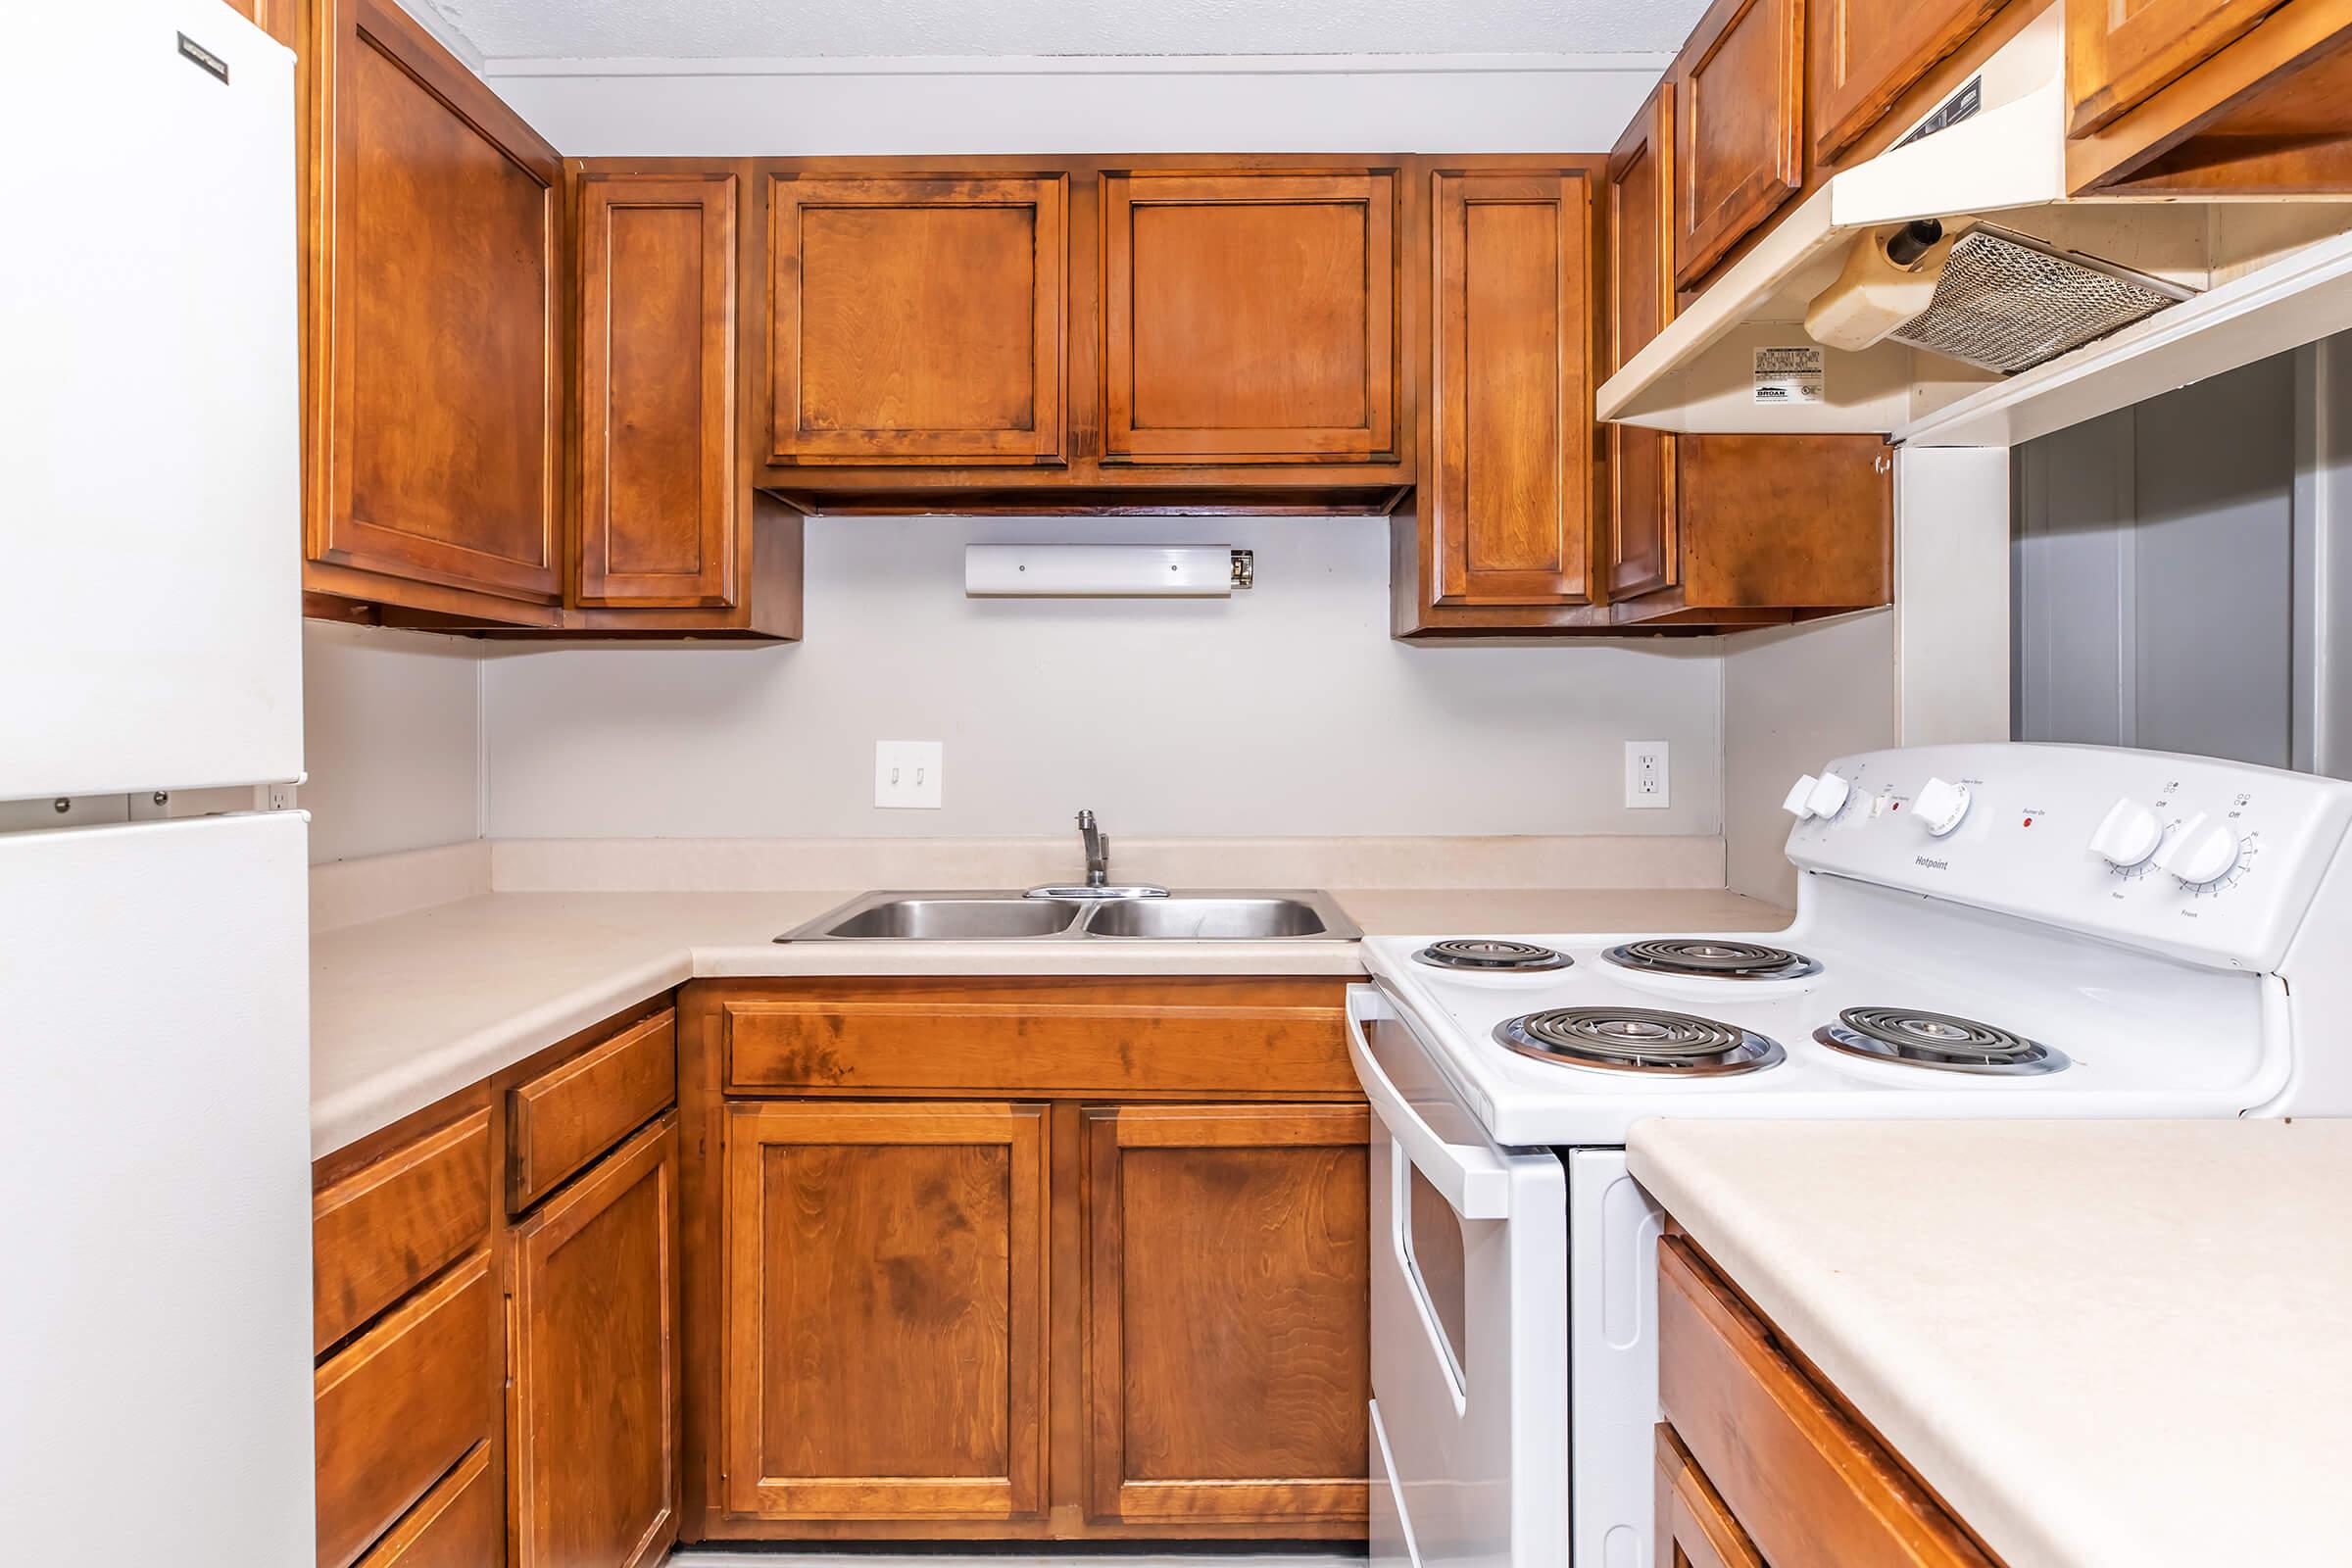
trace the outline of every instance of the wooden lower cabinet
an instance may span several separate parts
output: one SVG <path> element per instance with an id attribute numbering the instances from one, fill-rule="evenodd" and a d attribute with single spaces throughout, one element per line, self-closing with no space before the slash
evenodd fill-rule
<path id="1" fill-rule="evenodd" d="M 510 1267 L 509 1474 L 515 1568 L 634 1568 L 659 1561 L 676 1535 L 679 1520 L 677 1272 L 678 1137 L 674 1111 L 648 1126 L 546 1203 L 516 1230 Z"/>
<path id="2" fill-rule="evenodd" d="M 1085 1385 L 1091 1459 L 1086 1497 L 1093 1517 L 1134 1522 L 1219 1521 L 1261 1525 L 1278 1534 L 1303 1523 L 1361 1523 L 1366 1512 L 1368 1363 L 1367 1113 L 1351 1105 L 1149 1105 L 1085 1110 Z"/>
<path id="3" fill-rule="evenodd" d="M 1715 1270 L 1679 1227 L 1671 1227 L 1658 1253 L 1659 1402 L 1665 1421 L 1656 1432 L 1658 1561 L 1662 1568 L 1761 1568 L 1765 1563 L 1820 1568 L 1999 1568 L 1995 1560 Z"/>
<path id="4" fill-rule="evenodd" d="M 696 981 L 681 993 L 679 1101 L 686 1144 L 687 1506 L 684 1541 L 1362 1540 L 1366 1527 L 1368 1355 L 1367 1114 L 1347 1057 L 1343 979 L 1288 977 L 994 977 Z"/>
<path id="5" fill-rule="evenodd" d="M 1044 1504 L 1046 1442 L 1046 1148 L 1044 1107 L 1035 1104 L 783 1102 L 731 1105 L 725 1123 L 726 1394 L 721 1442 L 729 1512 L 778 1521 L 904 1518 L 1013 1519 L 1037 1514 Z"/>

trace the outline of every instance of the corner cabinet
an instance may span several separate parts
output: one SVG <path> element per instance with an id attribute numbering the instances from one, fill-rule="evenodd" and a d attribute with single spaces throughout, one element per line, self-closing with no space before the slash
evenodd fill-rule
<path id="1" fill-rule="evenodd" d="M 1396 346 L 1394 292 L 1396 211 L 1395 171 L 1233 170 L 1211 172 L 1105 171 L 1101 179 L 1103 290 L 1103 453 L 1104 461 L 1158 464 L 1338 464 L 1393 457 L 1396 424 Z"/>
<path id="2" fill-rule="evenodd" d="M 781 465 L 1051 465 L 1064 457 L 1063 322 L 1066 306 L 1066 174 L 932 173 L 772 173 L 766 181 L 769 298 L 767 462 Z"/>
<path id="3" fill-rule="evenodd" d="M 1032 1518 L 1044 1507 L 1046 1442 L 1046 1154 L 1044 1110 L 1033 1103 L 738 1103 L 725 1119 L 726 1394 L 721 1442 L 728 1511 L 766 1519 Z"/>
<path id="4" fill-rule="evenodd" d="M 455 615 L 547 624 L 560 598 L 563 444 L 563 168 L 555 151 L 398 7 L 383 0 L 315 0 L 305 71 L 310 158 L 306 370 L 308 591 L 394 601 Z"/>
<path id="5" fill-rule="evenodd" d="M 661 1560 L 678 1529 L 678 1135 L 674 1112 L 651 1124 L 544 1204 L 516 1229 L 511 1267 L 510 1458 L 514 1499 L 513 1568 L 645 1568 Z"/>
<path id="6" fill-rule="evenodd" d="M 580 490 L 576 596 L 581 606 L 724 607 L 740 593 L 736 540 L 749 526 L 738 494 L 735 459 L 737 179 L 731 172 L 673 176 L 597 173 L 580 176 Z"/>

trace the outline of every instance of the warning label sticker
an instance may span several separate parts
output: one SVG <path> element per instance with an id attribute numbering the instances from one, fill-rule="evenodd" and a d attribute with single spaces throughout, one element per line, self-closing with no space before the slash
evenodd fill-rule
<path id="1" fill-rule="evenodd" d="M 1818 346 L 1759 348 L 1753 351 L 1753 402 L 1758 405 L 1818 405 L 1825 401 L 1825 351 Z"/>

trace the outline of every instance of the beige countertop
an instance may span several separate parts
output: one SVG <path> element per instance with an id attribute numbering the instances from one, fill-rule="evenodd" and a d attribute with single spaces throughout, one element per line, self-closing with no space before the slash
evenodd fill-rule
<path id="1" fill-rule="evenodd" d="M 757 893 L 492 893 L 314 933 L 312 944 L 312 1090 L 314 1157 L 332 1152 L 654 994 L 698 977 L 843 974 L 1164 973 L 1361 974 L 1355 944 L 1308 942 L 774 944 L 772 937 L 855 896 L 849 892 L 787 891 Z M 1546 892 L 1518 890 L 1336 891 L 1344 909 L 1369 933 L 1769 930 L 1786 925 L 1788 911 L 1721 890 L 1593 889 Z"/>
<path id="2" fill-rule="evenodd" d="M 1788 1123 L 1666 1120 L 1638 1123 L 1630 1138 L 1632 1171 L 1908 1463 L 2011 1568 L 2315 1563 L 2345 1561 L 2343 1502 L 2352 1450 L 2352 1121 Z"/>

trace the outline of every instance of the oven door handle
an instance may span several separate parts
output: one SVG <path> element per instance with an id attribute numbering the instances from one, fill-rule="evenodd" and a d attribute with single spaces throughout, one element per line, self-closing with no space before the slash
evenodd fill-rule
<path id="1" fill-rule="evenodd" d="M 1366 986 L 1349 989 L 1347 1008 L 1350 1057 L 1371 1108 L 1412 1163 L 1464 1220 L 1500 1220 L 1509 1218 L 1511 1184 L 1509 1168 L 1490 1148 L 1447 1143 L 1437 1133 L 1401 1094 L 1374 1055 L 1365 1025 L 1369 1018 L 1385 1016 L 1402 1029 L 1402 1022 L 1387 1012 L 1378 993 Z"/>

